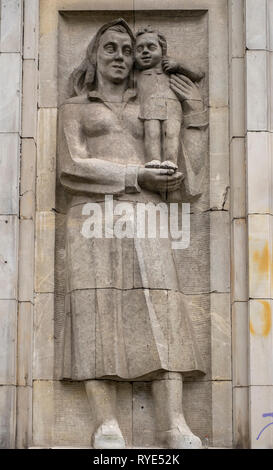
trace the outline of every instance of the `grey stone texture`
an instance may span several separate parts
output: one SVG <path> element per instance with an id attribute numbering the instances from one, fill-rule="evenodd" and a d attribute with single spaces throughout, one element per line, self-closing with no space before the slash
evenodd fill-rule
<path id="1" fill-rule="evenodd" d="M 202 196 L 191 201 L 191 242 L 189 248 L 174 252 L 178 281 L 192 326 L 192 335 L 196 339 L 205 374 L 199 378 L 187 377 L 183 384 L 183 411 L 191 431 L 211 446 L 245 448 L 273 448 L 272 425 L 256 440 L 266 421 L 262 414 L 272 408 L 272 154 L 272 98 L 273 0 L 174 0 L 168 3 L 157 0 L 55 0 L 2 0 L 0 18 L 0 270 L 0 448 L 53 447 L 90 447 L 97 417 L 90 406 L 83 383 L 61 381 L 64 332 L 66 282 L 64 197 L 56 177 L 57 109 L 70 95 L 68 78 L 75 67 L 83 60 L 88 42 L 100 25 L 120 16 L 137 28 L 147 24 L 157 26 L 167 37 L 170 56 L 187 59 L 194 69 L 198 65 L 205 73 L 201 90 L 205 105 L 210 109 L 210 127 L 197 142 L 195 128 L 188 128 L 182 137 L 198 172 L 202 161 Z M 159 445 L 152 382 L 142 379 L 135 383 L 117 382 L 116 414 L 126 447 L 151 447 Z M 141 287 L 141 269 L 127 270 L 122 266 L 126 288 Z M 124 260 L 135 267 L 136 257 L 129 242 L 124 252 Z M 105 251 L 102 257 L 100 282 L 104 280 L 103 270 L 108 261 Z M 126 201 L 134 201 L 135 193 L 126 193 Z M 127 180 L 133 188 L 135 181 L 131 173 Z M 120 269 L 114 276 L 120 283 Z"/>

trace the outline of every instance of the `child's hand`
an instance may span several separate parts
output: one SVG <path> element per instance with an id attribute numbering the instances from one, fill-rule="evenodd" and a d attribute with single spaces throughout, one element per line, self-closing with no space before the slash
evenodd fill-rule
<path id="1" fill-rule="evenodd" d="M 169 74 L 174 73 L 175 73 L 178 71 L 179 65 L 175 60 L 169 57 L 163 57 L 162 62 L 162 67 L 164 72 Z"/>

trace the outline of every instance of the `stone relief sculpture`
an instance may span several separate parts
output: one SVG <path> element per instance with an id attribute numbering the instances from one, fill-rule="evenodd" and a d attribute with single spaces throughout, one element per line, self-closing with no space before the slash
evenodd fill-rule
<path id="1" fill-rule="evenodd" d="M 169 448 L 201 448 L 200 439 L 191 432 L 185 420 L 182 406 L 184 376 L 203 374 L 204 370 L 192 330 L 187 308 L 180 291 L 170 238 L 113 237 L 107 215 L 105 196 L 113 196 L 113 210 L 119 202 L 130 202 L 135 211 L 138 203 L 161 203 L 163 194 L 177 192 L 184 185 L 188 194 L 195 196 L 200 194 L 201 161 L 200 172 L 194 172 L 179 133 L 175 131 L 175 152 L 164 153 L 175 165 L 156 168 L 146 166 L 151 157 L 160 161 L 162 152 L 158 140 L 158 131 L 154 141 L 147 131 L 147 121 L 133 80 L 139 78 L 134 69 L 134 57 L 138 55 L 134 34 L 124 20 L 118 19 L 102 26 L 98 31 L 88 47 L 85 60 L 74 72 L 72 78 L 74 95 L 59 108 L 59 178 L 67 196 L 66 229 L 66 315 L 62 379 L 84 382 L 90 406 L 96 425 L 92 438 L 93 448 L 121 448 L 126 445 L 116 417 L 116 381 L 151 381 L 157 429 L 158 445 Z M 184 116 L 184 126 L 196 128 L 202 134 L 207 124 L 207 111 L 204 107 L 198 86 L 186 75 L 171 75 L 170 90 L 175 96 L 173 104 L 179 117 Z M 82 227 L 86 218 L 86 203 L 96 203 L 93 219 L 101 217 L 105 228 L 105 236 L 89 238 L 82 235 Z M 176 159 L 183 162 L 183 173 L 176 167 Z M 139 35 L 137 40 L 138 44 L 144 35 Z M 165 57 L 165 69 L 169 60 Z"/>

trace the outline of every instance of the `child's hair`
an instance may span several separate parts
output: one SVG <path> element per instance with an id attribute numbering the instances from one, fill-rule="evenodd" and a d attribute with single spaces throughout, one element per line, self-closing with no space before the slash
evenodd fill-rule
<path id="1" fill-rule="evenodd" d="M 146 27 L 144 27 L 138 30 L 136 34 L 136 38 L 146 33 L 154 33 L 157 35 L 159 43 L 161 47 L 163 56 L 166 56 L 167 54 L 167 43 L 166 39 L 164 35 L 158 31 L 154 29 L 149 25 Z"/>

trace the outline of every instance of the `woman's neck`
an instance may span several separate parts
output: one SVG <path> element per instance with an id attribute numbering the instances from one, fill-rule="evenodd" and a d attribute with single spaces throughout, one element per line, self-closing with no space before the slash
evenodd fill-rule
<path id="1" fill-rule="evenodd" d="M 110 82 L 107 80 L 103 79 L 103 77 L 99 77 L 98 80 L 98 92 L 102 94 L 107 101 L 114 103 L 115 102 L 120 104 L 123 100 L 123 96 L 128 86 L 127 83 L 127 79 L 125 82 L 119 83 L 114 83 Z"/>

